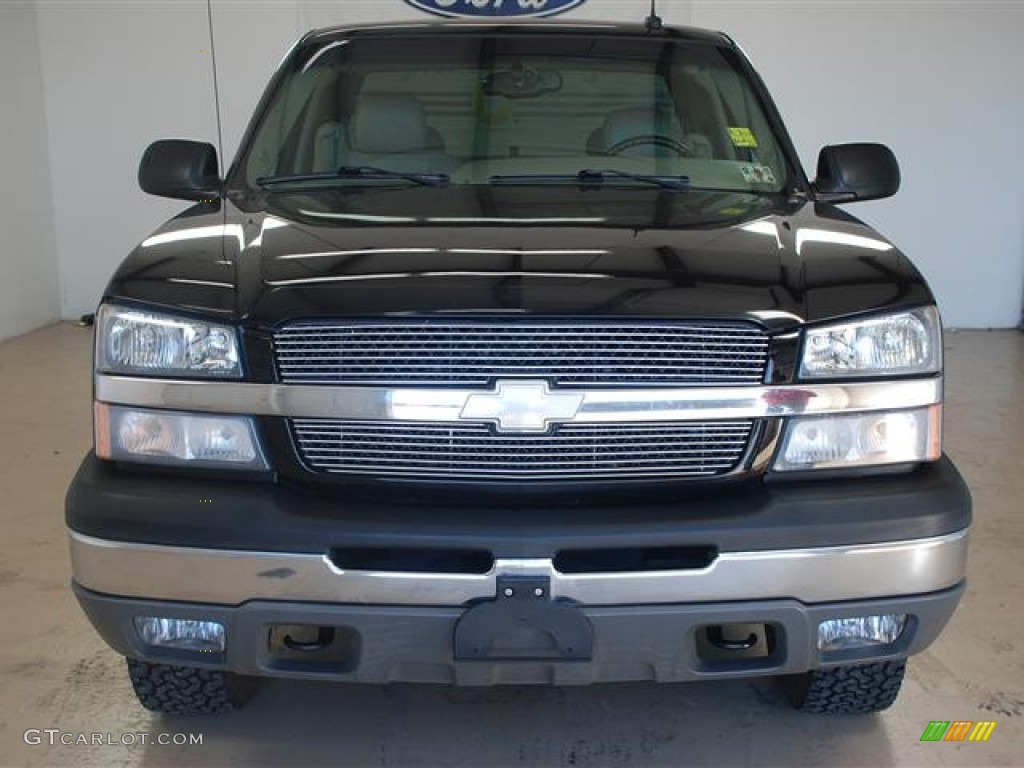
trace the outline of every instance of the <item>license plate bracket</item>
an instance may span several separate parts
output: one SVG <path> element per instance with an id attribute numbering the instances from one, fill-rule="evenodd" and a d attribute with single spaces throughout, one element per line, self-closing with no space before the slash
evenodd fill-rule
<path id="1" fill-rule="evenodd" d="M 454 657 L 456 661 L 533 661 L 540 660 L 589 661 L 593 652 L 593 631 L 590 622 L 575 603 L 566 599 L 551 600 L 548 577 L 516 575 L 497 577 L 497 594 L 494 599 L 478 603 L 469 608 L 457 622 L 454 632 Z"/>

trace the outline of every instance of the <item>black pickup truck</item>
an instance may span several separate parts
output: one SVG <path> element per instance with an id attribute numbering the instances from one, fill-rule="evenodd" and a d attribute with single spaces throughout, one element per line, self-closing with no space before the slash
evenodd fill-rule
<path id="1" fill-rule="evenodd" d="M 195 203 L 142 242 L 116 270 L 95 317 L 95 444 L 71 485 L 66 504 L 75 593 L 98 632 L 123 656 L 141 704 L 168 713 L 223 711 L 239 705 L 255 677 L 272 676 L 368 683 L 400 681 L 471 685 L 704 680 L 763 675 L 779 676 L 796 706 L 814 712 L 874 713 L 895 701 L 908 657 L 936 640 L 963 591 L 971 496 L 941 447 L 943 380 L 941 326 L 933 295 L 913 264 L 885 238 L 835 205 L 892 195 L 901 180 L 893 153 L 876 143 L 827 146 L 809 182 L 766 88 L 737 46 L 723 33 L 650 25 L 440 23 L 328 29 L 303 36 L 274 75 L 230 169 L 222 177 L 213 145 L 164 140 L 147 149 L 138 175 L 144 191 Z"/>

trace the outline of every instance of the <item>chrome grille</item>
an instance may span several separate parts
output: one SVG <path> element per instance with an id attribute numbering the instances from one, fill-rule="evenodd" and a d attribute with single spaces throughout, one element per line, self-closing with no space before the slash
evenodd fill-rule
<path id="1" fill-rule="evenodd" d="M 724 474 L 737 467 L 743 456 L 754 426 L 751 420 L 652 424 L 558 424 L 545 434 L 499 434 L 486 424 L 435 424 L 297 419 L 291 424 L 301 456 L 308 467 L 318 472 L 435 478 L 550 479 L 590 479 L 660 477 L 706 477 Z"/>
<path id="2" fill-rule="evenodd" d="M 307 384 L 428 385 L 488 386 L 500 378 L 543 378 L 555 385 L 632 386 L 660 385 L 752 385 L 762 382 L 766 365 L 768 342 L 766 334 L 755 325 L 741 322 L 698 322 L 656 323 L 635 321 L 582 324 L 573 322 L 503 322 L 472 321 L 347 322 L 293 323 L 274 332 L 274 343 L 278 369 L 282 382 Z"/>

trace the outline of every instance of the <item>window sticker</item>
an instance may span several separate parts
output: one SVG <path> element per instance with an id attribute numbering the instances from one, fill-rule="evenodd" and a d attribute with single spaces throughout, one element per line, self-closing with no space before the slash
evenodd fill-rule
<path id="1" fill-rule="evenodd" d="M 758 144 L 756 138 L 751 130 L 746 127 L 728 127 L 728 132 L 733 145 L 740 148 L 757 148 Z"/>
<path id="2" fill-rule="evenodd" d="M 740 165 L 740 171 L 745 181 L 749 184 L 775 184 L 776 180 L 771 166 L 756 164 Z"/>

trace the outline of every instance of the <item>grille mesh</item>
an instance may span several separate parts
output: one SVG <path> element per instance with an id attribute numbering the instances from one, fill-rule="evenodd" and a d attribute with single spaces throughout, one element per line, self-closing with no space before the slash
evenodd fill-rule
<path id="1" fill-rule="evenodd" d="M 547 434 L 499 434 L 486 424 L 426 424 L 305 419 L 293 419 L 292 427 L 303 461 L 312 469 L 319 472 L 400 476 L 427 478 L 585 479 L 596 480 L 627 477 L 706 477 L 724 474 L 738 466 L 750 438 L 753 424 L 750 420 L 653 424 L 558 424 Z"/>
<path id="2" fill-rule="evenodd" d="M 740 385 L 761 383 L 766 366 L 768 342 L 766 334 L 753 324 L 717 322 L 655 323 L 627 322 L 588 324 L 547 322 L 505 323 L 478 321 L 450 322 L 419 321 L 398 323 L 293 323 L 273 334 L 279 376 L 283 382 L 304 384 L 488 386 L 500 378 L 543 378 L 553 384 L 601 386 L 694 385 Z"/>

